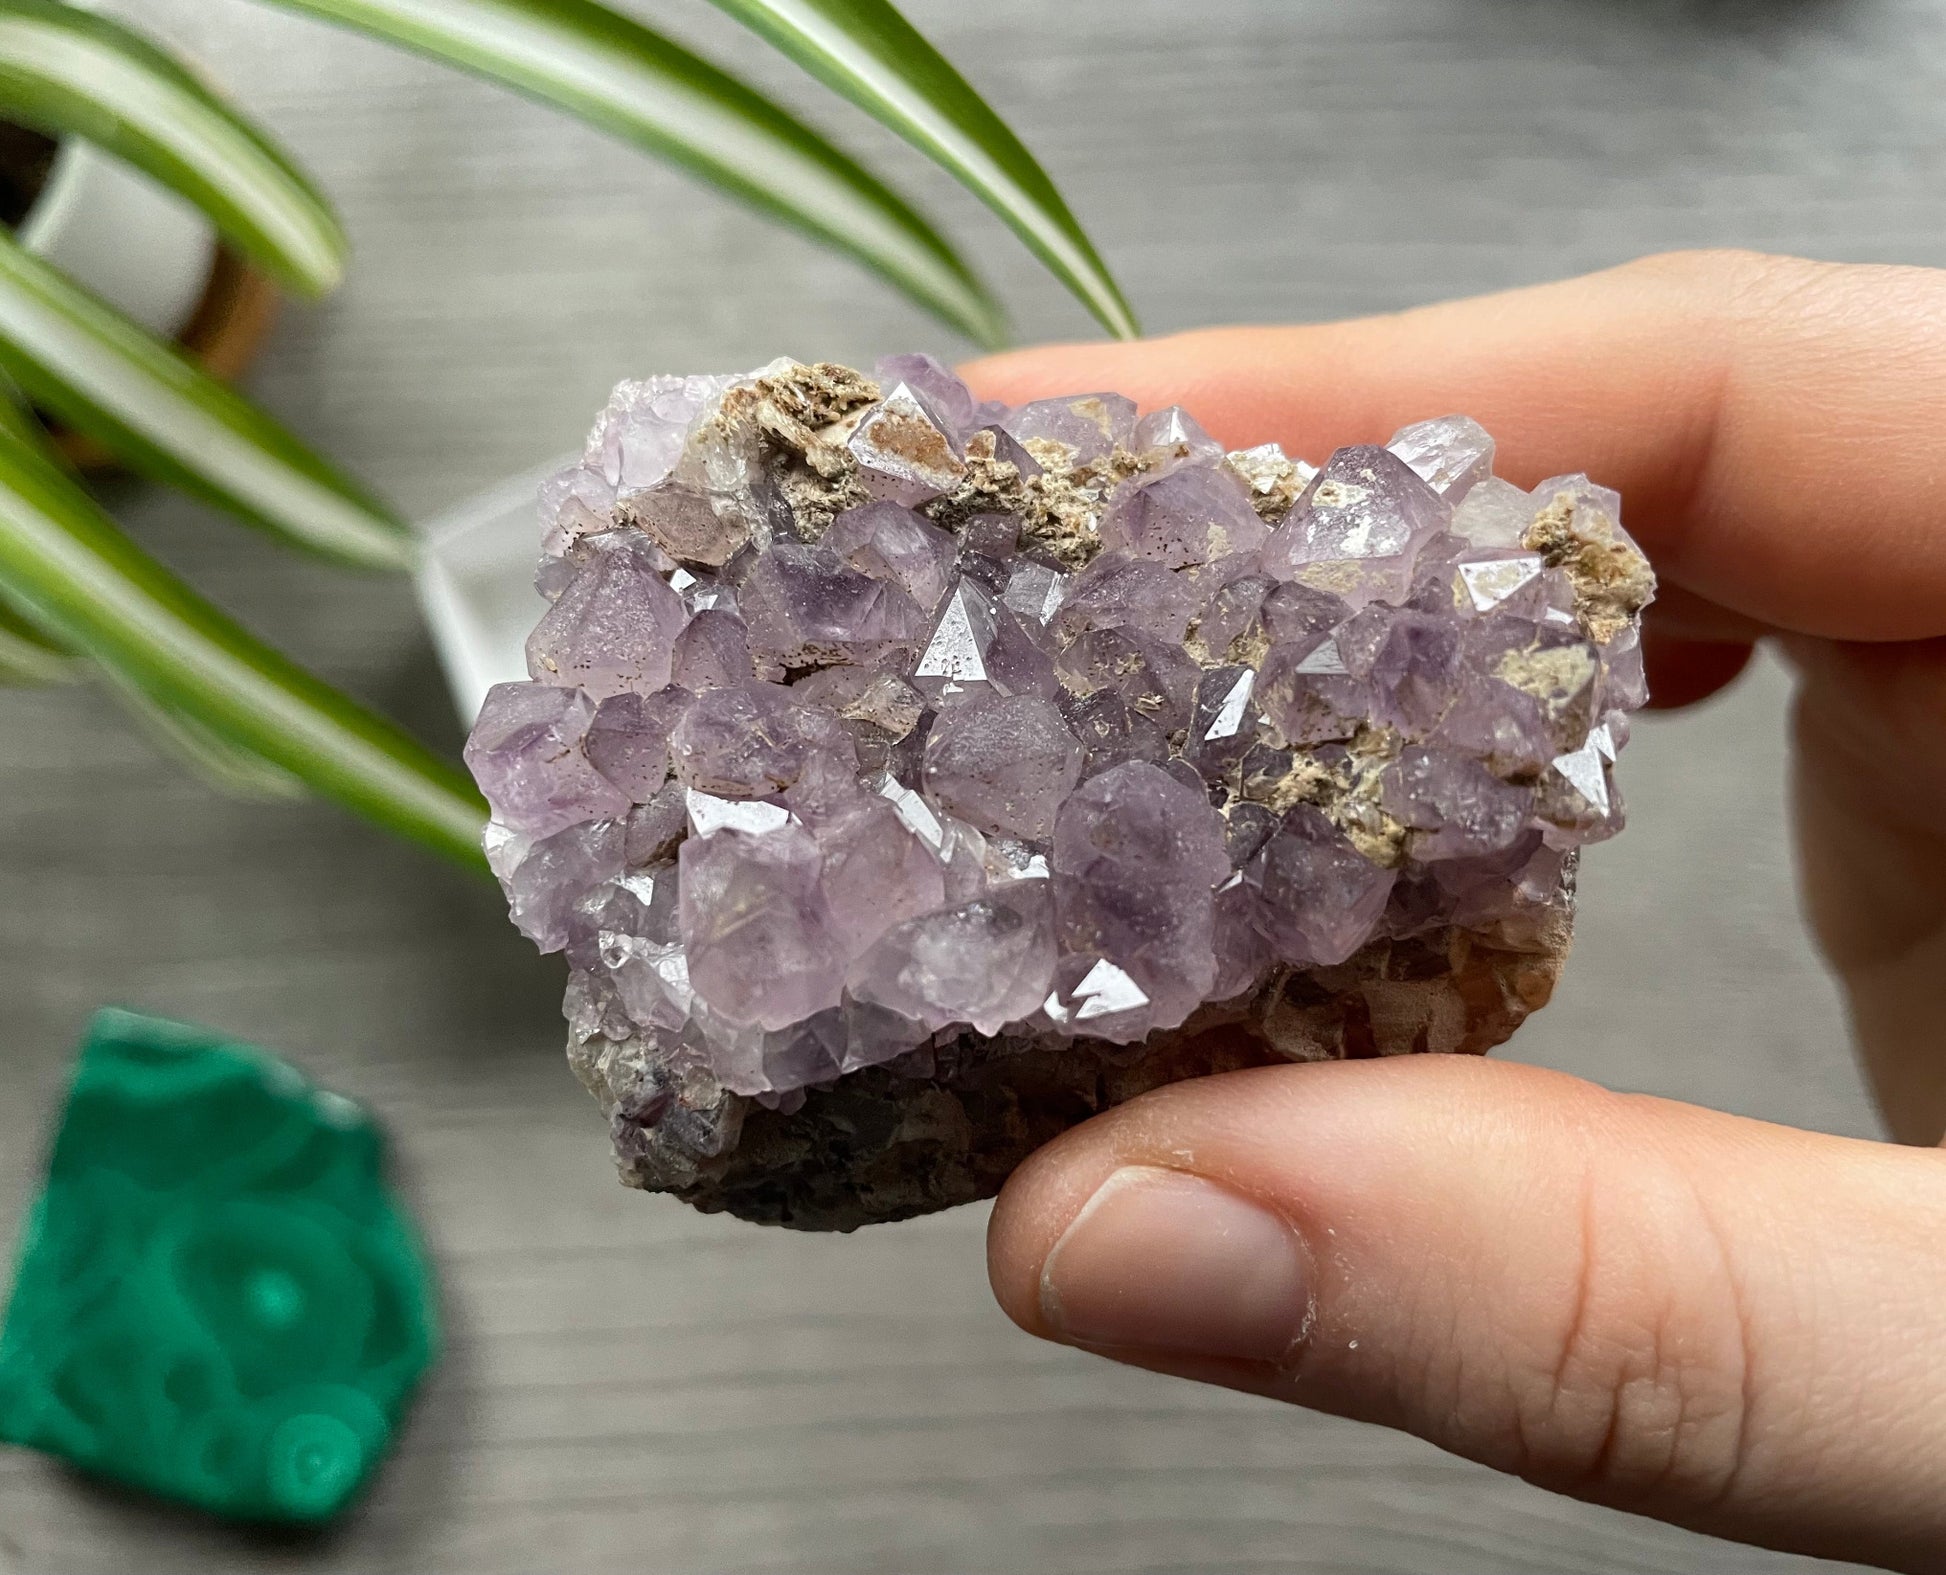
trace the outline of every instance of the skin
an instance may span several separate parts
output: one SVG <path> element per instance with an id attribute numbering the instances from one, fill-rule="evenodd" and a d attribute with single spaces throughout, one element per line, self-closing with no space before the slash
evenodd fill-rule
<path id="1" fill-rule="evenodd" d="M 1909 1570 L 1946 1570 L 1946 1039 L 1939 1017 L 1946 937 L 1946 273 L 1724 253 L 1663 256 L 1577 280 L 1354 323 L 1206 331 L 1151 342 L 1043 348 L 985 360 L 967 371 L 979 394 L 1014 401 L 1098 387 L 1189 409 L 1228 447 L 1274 440 L 1311 457 L 1449 410 L 1471 413 L 1500 439 L 1496 469 L 1521 485 L 1579 469 L 1616 488 L 1664 586 L 1644 639 L 1658 704 L 1693 704 L 1736 678 L 1757 639 L 1773 640 L 1797 671 L 1792 782 L 1798 863 L 1809 924 L 1839 977 L 1892 1144 L 1805 1133 L 1600 1087 L 1511 1062 L 1424 1058 L 1267 1068 L 1163 1089 L 1073 1130 L 1021 1167 L 994 1208 L 988 1256 L 995 1295 L 1023 1329 L 1137 1364 L 1395 1427 L 1552 1489 L 1744 1541 Z M 1276 1265 L 1241 1290 L 1198 1258 L 1145 1247 L 1162 1225 L 1144 1185 L 1118 1192 L 1085 1247 L 1077 1219 L 1110 1174 L 1150 1166 L 1187 1201 L 1269 1219 Z M 1075 1298 L 1101 1282 L 1114 1307 L 1167 1300 L 1166 1341 L 1111 1337 L 1073 1327 Z M 1238 1341 L 1288 1314 L 1292 1343 L 1273 1358 L 1238 1357 Z"/>

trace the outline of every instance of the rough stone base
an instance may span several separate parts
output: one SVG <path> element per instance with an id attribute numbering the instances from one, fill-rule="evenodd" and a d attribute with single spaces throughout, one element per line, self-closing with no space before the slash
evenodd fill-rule
<path id="1" fill-rule="evenodd" d="M 618 1165 L 626 1184 L 674 1194 L 699 1209 L 794 1229 L 848 1231 L 864 1224 L 903 1219 L 993 1196 L 1029 1153 L 1075 1124 L 1150 1090 L 1185 1079 L 1268 1064 L 1417 1053 L 1483 1053 L 1506 1040 L 1551 994 L 1569 948 L 1573 891 L 1568 884 L 1518 951 L 1457 928 L 1405 941 L 1375 941 L 1341 966 L 1278 975 L 1252 997 L 1205 1007 L 1181 1026 L 1134 1046 L 965 1035 L 946 1047 L 844 1076 L 786 1113 L 645 1063 L 640 1046 L 597 1039 L 570 1047 L 570 1061 L 610 1114 Z"/>

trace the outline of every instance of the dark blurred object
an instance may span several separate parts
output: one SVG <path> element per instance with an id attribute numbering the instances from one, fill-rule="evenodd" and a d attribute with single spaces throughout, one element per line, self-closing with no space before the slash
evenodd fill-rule
<path id="1" fill-rule="evenodd" d="M 235 1519 L 300 1522 L 326 1520 L 348 1504 L 387 1450 L 404 1406 L 432 1357 L 436 1335 L 431 1277 L 418 1237 L 382 1179 L 382 1134 L 352 1101 L 316 1089 L 282 1060 L 202 1030 L 112 1009 L 97 1014 L 82 1050 L 42 1192 L 29 1217 L 0 1349 L 0 1437 L 62 1457 L 89 1471 Z"/>
<path id="2" fill-rule="evenodd" d="M 45 186 L 58 146 L 54 140 L 33 130 L 0 120 L 0 224 L 10 229 L 16 228 L 31 208 Z"/>

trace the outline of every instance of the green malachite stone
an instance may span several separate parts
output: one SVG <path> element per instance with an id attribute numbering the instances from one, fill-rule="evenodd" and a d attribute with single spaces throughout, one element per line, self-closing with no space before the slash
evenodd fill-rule
<path id="1" fill-rule="evenodd" d="M 407 1400 L 433 1356 L 436 1334 L 433 1280 L 416 1234 L 384 1179 L 382 1134 L 358 1105 L 312 1086 L 290 1066 L 260 1050 L 190 1027 L 109 1009 L 91 1023 L 40 1195 L 25 1225 L 16 1279 L 0 1340 L 0 1438 L 45 1451 L 106 1477 L 238 1519 L 317 1522 L 343 1509 L 386 1452 Z"/>

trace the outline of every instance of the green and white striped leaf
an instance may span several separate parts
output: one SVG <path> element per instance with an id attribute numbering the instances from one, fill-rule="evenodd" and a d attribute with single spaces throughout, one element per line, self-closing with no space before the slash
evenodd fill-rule
<path id="1" fill-rule="evenodd" d="M 0 603 L 0 686 L 26 686 L 73 682 L 84 676 L 80 664 L 29 622 Z"/>
<path id="2" fill-rule="evenodd" d="M 219 736 L 187 715 L 170 710 L 110 668 L 102 668 L 77 656 L 0 600 L 0 683 L 29 684 L 74 683 L 90 677 L 103 683 L 142 730 L 162 748 L 211 785 L 234 796 L 262 799 L 287 799 L 303 793 L 302 783 L 280 768 Z M 23 451 L 26 458 L 59 469 L 59 460 L 41 427 L 19 401 L 16 390 L 0 389 L 0 461 L 7 452 Z"/>
<path id="3" fill-rule="evenodd" d="M 408 527 L 259 408 L 10 240 L 0 236 L 0 368 L 34 403 L 104 444 L 131 468 L 207 499 L 261 528 L 337 561 L 368 567 L 401 568 L 411 564 L 416 549 Z"/>
<path id="4" fill-rule="evenodd" d="M 131 163 L 201 207 L 219 231 L 285 285 L 308 296 L 322 295 L 341 282 L 347 257 L 347 240 L 328 204 L 292 161 L 175 60 L 147 40 L 111 19 L 53 0 L 0 0 L 0 114 L 53 135 L 76 135 Z"/>
<path id="5" fill-rule="evenodd" d="M 986 346 L 1004 338 L 999 307 L 950 244 L 902 198 L 829 141 L 744 83 L 639 23 L 590 0 L 272 0 L 285 8 L 344 24 L 503 84 L 686 168 L 711 184 L 857 258 L 946 322 Z"/>
<path id="6" fill-rule="evenodd" d="M 484 867 L 479 842 L 486 810 L 466 776 L 391 724 L 298 667 L 210 605 L 129 540 L 72 479 L 0 422 L 0 595 L 27 625 L 83 656 L 135 694 L 217 773 L 259 792 L 273 791 L 280 776 L 293 779 L 365 817 L 473 868 Z"/>
<path id="7" fill-rule="evenodd" d="M 1088 238 L 1038 161 L 957 71 L 887 0 L 712 0 L 719 8 L 746 24 L 830 88 L 848 98 L 944 167 L 992 208 L 1113 335 L 1129 339 L 1140 333 L 1134 314 Z"/>
<path id="8" fill-rule="evenodd" d="M 23 686 L 73 682 L 85 676 L 85 665 L 40 628 L 0 601 L 0 685 Z M 0 447 L 23 448 L 50 463 L 56 463 L 42 428 L 20 401 L 17 391 L 0 380 Z"/>
<path id="9" fill-rule="evenodd" d="M 286 801 L 304 796 L 304 786 L 297 778 L 253 753 L 233 744 L 187 715 L 166 707 L 107 668 L 92 668 L 92 673 L 114 696 L 125 713 L 160 750 L 178 761 L 206 784 L 229 796 L 258 801 Z"/>

